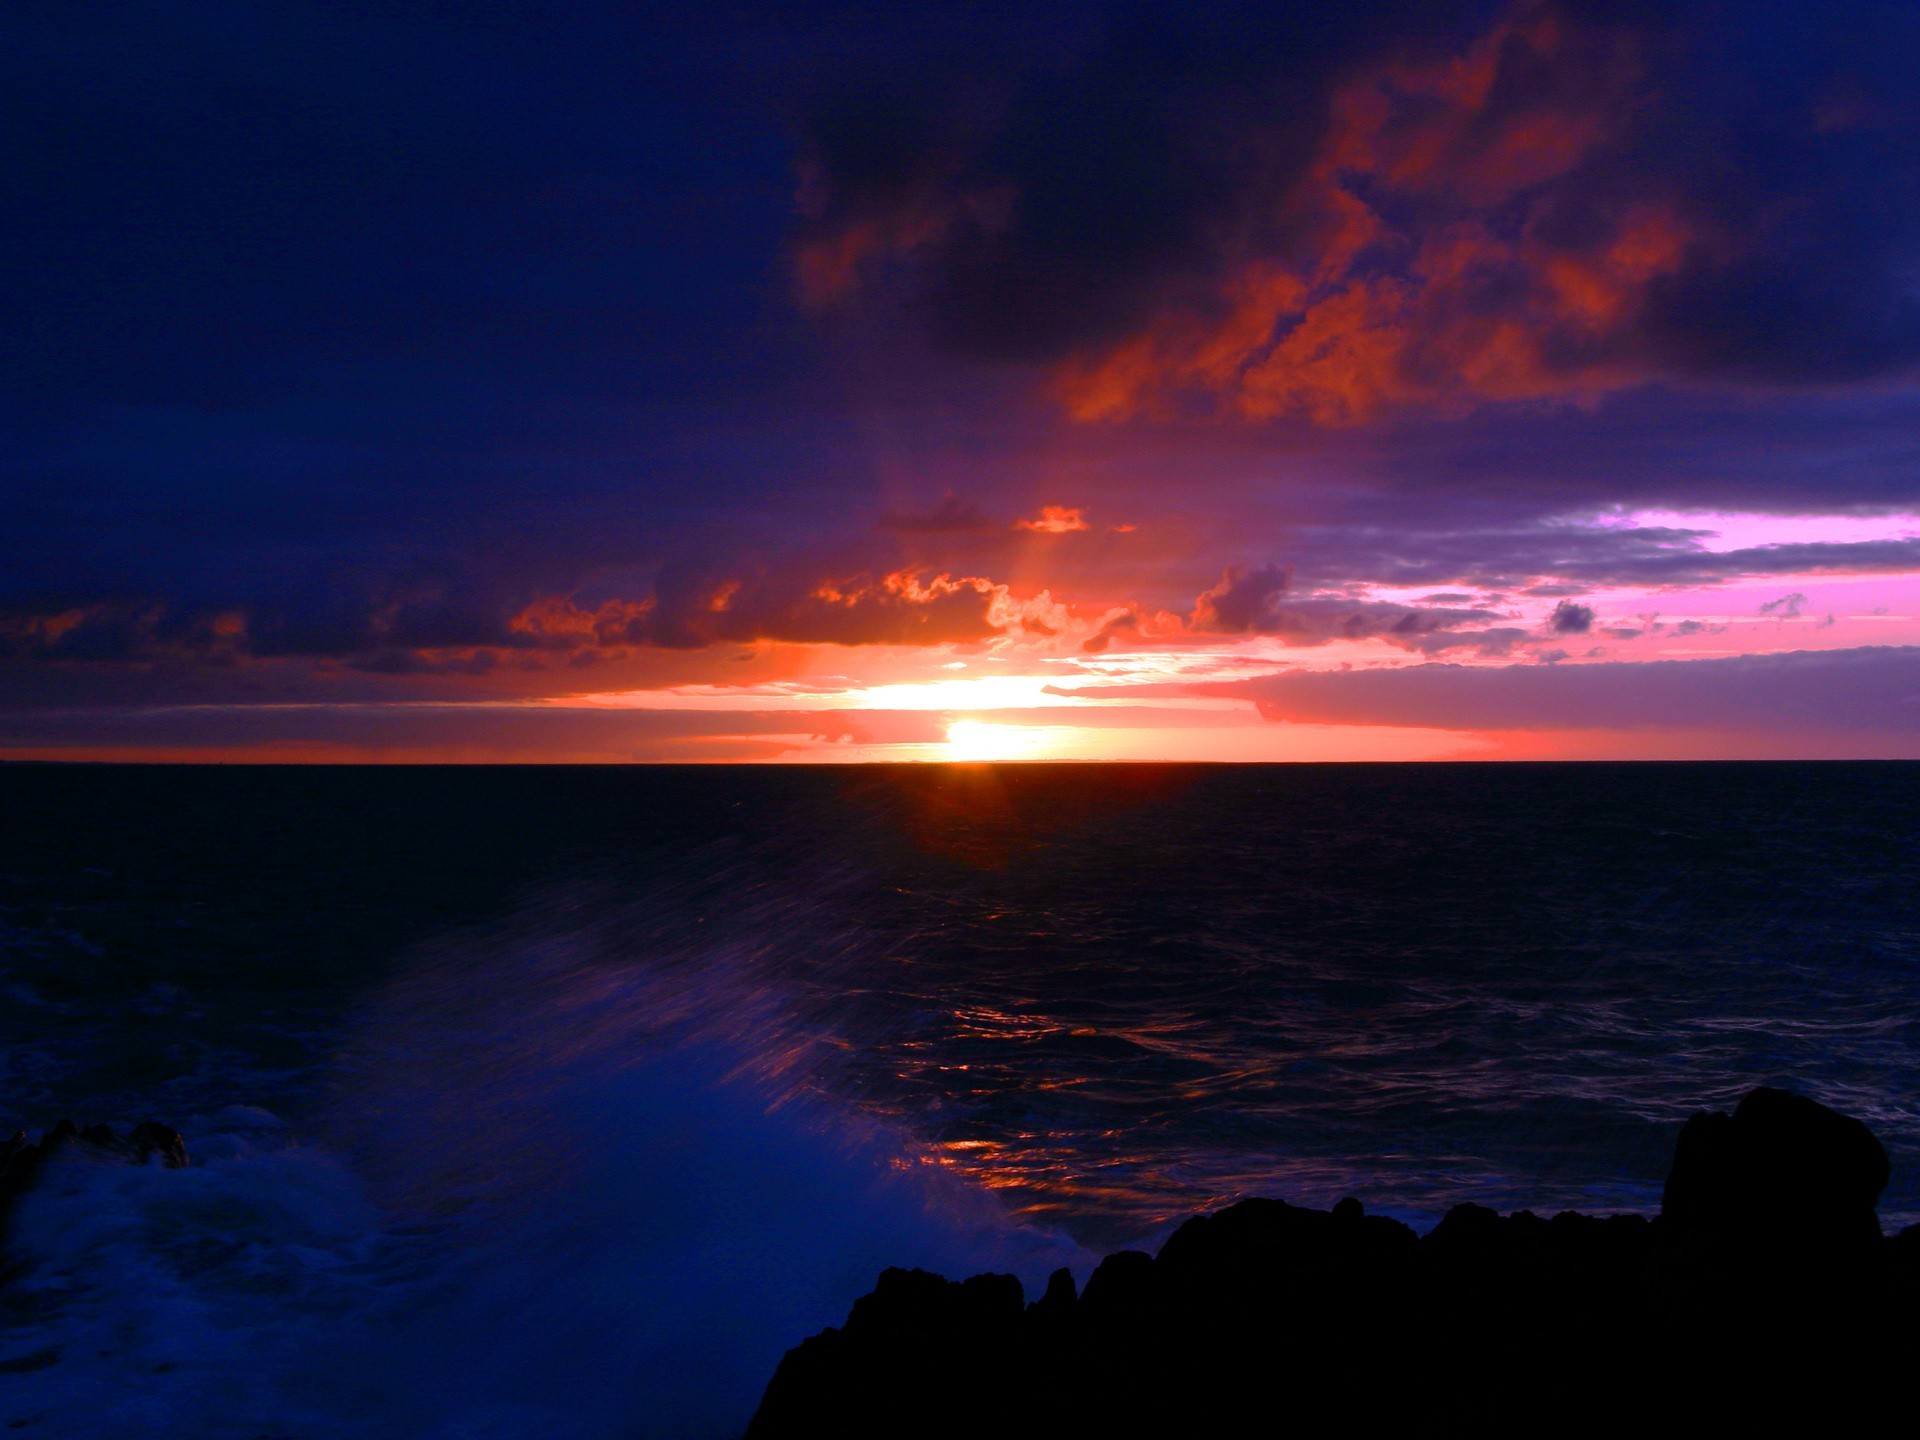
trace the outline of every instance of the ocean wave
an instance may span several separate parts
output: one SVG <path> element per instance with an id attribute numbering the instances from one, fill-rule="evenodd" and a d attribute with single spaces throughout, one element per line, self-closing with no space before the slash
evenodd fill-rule
<path id="1" fill-rule="evenodd" d="M 884 1265 L 1011 1269 L 1031 1280 L 1081 1255 L 1065 1240 L 1020 1224 L 909 1134 L 834 1096 L 835 1035 L 784 1006 L 751 935 L 793 933 L 794 915 L 735 916 L 728 938 L 635 953 L 648 928 L 628 907 L 554 899 L 494 934 L 464 934 L 420 956 L 366 1011 L 334 1065 L 333 1095 L 316 1126 L 293 1131 L 265 1112 L 233 1108 L 188 1127 L 198 1163 L 178 1172 L 66 1160 L 18 1207 L 11 1250 L 23 1268 L 4 1342 L 0 1421 L 30 1435 L 252 1437 L 715 1436 L 738 1433 L 785 1346 L 839 1317 Z"/>

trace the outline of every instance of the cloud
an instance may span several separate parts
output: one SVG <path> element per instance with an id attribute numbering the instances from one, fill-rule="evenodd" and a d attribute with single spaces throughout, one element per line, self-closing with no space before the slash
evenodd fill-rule
<path id="1" fill-rule="evenodd" d="M 1768 576 L 1904 574 L 1920 570 L 1920 539 L 1782 543 L 1715 551 L 1704 548 L 1710 532 L 1657 526 L 1621 527 L 1547 519 L 1498 527 L 1390 527 L 1370 517 L 1363 524 L 1322 526 L 1295 537 L 1295 568 L 1329 580 L 1393 585 L 1470 584 L 1478 588 L 1547 597 L 1578 595 L 1602 587 L 1694 587 Z"/>
<path id="2" fill-rule="evenodd" d="M 1552 633 L 1560 635 L 1575 635 L 1588 633 L 1594 624 L 1595 612 L 1591 607 L 1563 599 L 1555 607 L 1549 618 L 1548 627 Z"/>
<path id="3" fill-rule="evenodd" d="M 1639 379 L 1632 338 L 1654 284 L 1682 270 L 1696 237 L 1674 203 L 1648 195 L 1592 206 L 1575 226 L 1564 218 L 1571 187 L 1588 184 L 1589 163 L 1619 139 L 1637 102 L 1638 69 L 1629 35 L 1585 29 L 1546 9 L 1528 6 L 1457 56 L 1418 63 L 1394 62 L 1334 90 L 1322 146 L 1279 206 L 1289 233 L 1237 257 L 1204 305 L 1163 310 L 1137 336 L 1065 366 L 1058 389 L 1070 413 L 1085 421 L 1173 413 L 1188 396 L 1239 419 L 1263 421 L 1298 416 L 1324 426 L 1353 425 L 1399 409 L 1594 393 Z"/>
<path id="4" fill-rule="evenodd" d="M 1155 647 L 1263 652 L 1363 638 L 1419 656 L 1526 654 L 1560 641 L 1539 619 L 1561 597 L 1617 615 L 1604 591 L 1779 577 L 1741 609 L 1825 575 L 1920 574 L 1920 539 L 1713 549 L 1704 531 L 1617 527 L 1635 507 L 1891 511 L 1915 500 L 1914 261 L 1920 254 L 1920 9 L 1872 5 L 1656 3 L 1057 4 L 796 10 L 770 53 L 750 18 L 722 8 L 668 34 L 634 7 L 420 9 L 214 2 L 198 7 L 35 7 L 19 21 L 17 202 L 0 220 L 9 251 L 0 488 L 17 497 L 0 545 L 0 698 L 121 693 L 147 701 L 248 691 L 463 697 L 731 678 L 748 665 L 802 664 L 783 644 L 974 644 L 1020 639 L 1065 658 Z M 766 63 L 739 86 L 743 46 Z"/>
<path id="5" fill-rule="evenodd" d="M 247 618 L 242 611 L 223 609 L 184 614 L 158 601 L 128 602 L 99 601 L 83 605 L 22 607 L 0 612 L 0 659 L 69 662 L 114 663 L 167 661 L 227 664 L 248 649 Z"/>
<path id="6" fill-rule="evenodd" d="M 1188 623 L 1194 630 L 1211 633 L 1267 633 L 1284 628 L 1287 622 L 1278 602 L 1291 585 L 1291 573 L 1275 564 L 1253 569 L 1235 566 L 1227 568 L 1220 581 L 1197 598 Z"/>
<path id="7" fill-rule="evenodd" d="M 1865 731 L 1903 737 L 1909 748 L 1920 748 L 1920 647 L 1867 647 L 1852 649 L 1694 660 L 1542 665 L 1468 666 L 1445 664 L 1330 672 L 1295 671 L 1254 680 L 1193 687 L 1198 693 L 1246 697 L 1269 719 L 1309 723 L 1421 726 L 1468 730 L 1621 730 L 1654 729 Z"/>
<path id="8" fill-rule="evenodd" d="M 1087 654 L 1099 654 L 1107 650 L 1115 640 L 1124 635 L 1137 631 L 1143 618 L 1137 607 L 1129 607 L 1104 619 L 1093 634 L 1082 643 L 1081 650 Z"/>
<path id="9" fill-rule="evenodd" d="M 1087 530 L 1088 526 L 1081 509 L 1056 505 L 1045 505 L 1036 517 L 1022 519 L 1016 522 L 1016 528 L 1048 534 L 1060 534 Z"/>
<path id="10" fill-rule="evenodd" d="M 794 562 L 782 567 L 665 571 L 640 598 L 547 594 L 510 607 L 428 585 L 395 592 L 355 611 L 337 608 L 331 616 L 222 608 L 195 612 L 155 602 L 0 610 L 0 660 L 64 664 L 224 665 L 278 659 L 325 660 L 362 673 L 394 676 L 485 675 L 506 666 L 577 665 L 643 648 L 692 649 L 767 641 L 803 644 L 921 646 L 976 643 L 1009 633 L 1053 634 L 1063 613 L 1046 595 L 1017 601 L 1005 586 L 982 577 L 899 569 L 816 569 Z"/>
<path id="11" fill-rule="evenodd" d="M 1898 574 L 1920 569 L 1920 538 L 1873 541 L 1784 543 L 1719 552 L 1691 554 L 1678 552 L 1569 567 L 1568 572 L 1594 583 L 1621 584 L 1654 583 L 1675 585 L 1713 583 L 1722 580 L 1770 575 L 1823 574 Z"/>
<path id="12" fill-rule="evenodd" d="M 911 570 L 840 573 L 823 580 L 798 567 L 764 573 L 663 574 L 652 598 L 637 605 L 608 601 L 591 613 L 571 600 L 538 602 L 514 618 L 513 627 L 544 640 L 591 634 L 595 644 L 648 644 L 682 648 L 761 641 L 848 645 L 927 645 L 983 641 L 1001 633 L 1019 618 L 1005 588 L 981 577 L 919 574 Z M 616 607 L 611 628 L 602 621 L 610 605 Z"/>
<path id="13" fill-rule="evenodd" d="M 1350 427 L 1405 411 L 1454 413 L 1478 403 L 1584 399 L 1656 379 L 1815 384 L 1901 370 L 1920 360 L 1920 301 L 1908 283 L 1920 220 L 1915 100 L 1893 56 L 1918 38 L 1896 7 L 1855 14 L 1845 37 L 1810 3 L 1744 13 L 1701 4 L 1619 7 L 1520 0 L 1488 22 L 1479 7 L 1235 7 L 1172 22 L 1149 5 L 1112 17 L 1092 42 L 1042 63 L 1002 50 L 992 71 L 955 57 L 935 100 L 830 110 L 808 128 L 803 263 L 842 301 L 903 292 L 951 350 L 1049 365 L 1066 412 L 1085 421 L 1195 416 Z"/>
<path id="14" fill-rule="evenodd" d="M 1800 617 L 1808 598 L 1804 593 L 1795 591 L 1772 601 L 1762 603 L 1758 608 L 1758 613 L 1765 615 L 1774 615 L 1782 619 L 1791 619 Z"/>
<path id="15" fill-rule="evenodd" d="M 1291 573 L 1278 565 L 1254 568 L 1228 567 L 1220 581 L 1197 597 L 1186 623 L 1190 632 L 1203 635 L 1271 634 L 1289 645 L 1313 646 L 1339 639 L 1353 640 L 1377 637 L 1402 648 L 1425 651 L 1470 646 L 1503 650 L 1511 642 L 1508 631 L 1463 630 L 1467 626 L 1483 626 L 1500 618 L 1496 612 L 1479 608 L 1418 607 L 1325 594 L 1290 595 Z"/>

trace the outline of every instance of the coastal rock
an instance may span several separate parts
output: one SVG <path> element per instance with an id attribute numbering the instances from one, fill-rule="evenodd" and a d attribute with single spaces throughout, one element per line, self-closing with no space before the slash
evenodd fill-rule
<path id="1" fill-rule="evenodd" d="M 811 1435 L 1205 1436 L 1317 1428 L 1599 1429 L 1641 1424 L 1650 1413 L 1719 1426 L 1797 1418 L 1842 1431 L 1865 1422 L 1873 1401 L 1858 1376 L 1899 1362 L 1919 1336 L 1920 1226 L 1882 1241 L 1874 1206 L 1889 1177 L 1886 1153 L 1864 1125 L 1801 1096 L 1762 1088 L 1732 1112 L 1696 1115 L 1681 1132 L 1659 1216 L 1509 1213 L 1459 1204 L 1425 1237 L 1347 1198 L 1328 1212 L 1257 1198 L 1185 1221 L 1155 1255 L 1129 1250 L 1106 1257 L 1077 1294 L 1070 1273 L 1056 1273 L 1041 1300 L 1023 1308 L 1011 1277 L 985 1275 L 960 1285 L 923 1272 L 888 1271 L 841 1328 L 805 1341 L 782 1360 L 747 1433 L 751 1440 Z"/>
<path id="2" fill-rule="evenodd" d="M 969 1412 L 955 1386 L 974 1396 L 1006 1383 L 1008 1369 L 1017 1363 L 1026 1310 L 1021 1282 L 1011 1275 L 982 1275 L 957 1283 L 921 1270 L 889 1269 L 882 1273 L 874 1291 L 856 1301 L 843 1329 L 829 1329 L 803 1343 L 775 1375 L 762 1408 L 784 1415 L 830 1417 L 816 1433 L 938 1435 L 958 1426 Z"/>
<path id="3" fill-rule="evenodd" d="M 1871 1336 L 1876 1295 L 1887 1283 L 1887 1256 L 1875 1207 L 1891 1173 L 1887 1153 L 1865 1124 L 1808 1099 L 1779 1089 L 1760 1088 L 1745 1097 L 1732 1114 L 1709 1112 L 1693 1115 L 1679 1135 L 1659 1220 L 1661 1278 L 1666 1299 L 1683 1321 L 1719 1337 L 1730 1334 L 1743 1318 L 1758 1314 L 1823 1315 L 1823 1324 L 1807 1343 L 1828 1350 L 1856 1348 Z"/>
<path id="4" fill-rule="evenodd" d="M 1869 1245 L 1881 1236 L 1875 1206 L 1891 1174 L 1885 1150 L 1864 1123 L 1790 1092 L 1764 1086 L 1749 1093 L 1733 1112 L 1696 1113 L 1681 1131 L 1663 1197 L 1661 1218 L 1676 1230 L 1742 1244 L 1760 1241 L 1802 1249 Z"/>

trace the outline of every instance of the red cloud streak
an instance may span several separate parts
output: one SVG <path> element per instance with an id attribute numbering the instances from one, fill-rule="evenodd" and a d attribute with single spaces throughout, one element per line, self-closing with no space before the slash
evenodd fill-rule
<path id="1" fill-rule="evenodd" d="M 1638 73 L 1630 38 L 1571 25 L 1546 8 L 1530 7 L 1492 30 L 1462 56 L 1423 64 L 1395 63 L 1361 76 L 1335 93 L 1321 148 L 1297 185 L 1278 203 L 1267 234 L 1245 246 L 1216 290 L 1109 348 L 1071 360 L 1058 373 L 1055 390 L 1072 415 L 1086 422 L 1163 415 L 1197 403 L 1227 416 L 1259 422 L 1297 415 L 1324 426 L 1347 426 L 1408 407 L 1459 408 L 1471 402 L 1591 394 L 1642 378 L 1633 353 L 1633 326 L 1649 288 L 1679 270 L 1695 237 L 1675 205 L 1663 198 L 1578 195 L 1583 170 L 1624 130 L 1636 109 Z"/>

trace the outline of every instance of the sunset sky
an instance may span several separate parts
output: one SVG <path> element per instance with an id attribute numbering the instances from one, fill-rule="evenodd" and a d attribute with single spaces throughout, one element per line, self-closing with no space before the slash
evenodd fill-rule
<path id="1" fill-rule="evenodd" d="M 7 7 L 0 410 L 0 757 L 94 759 L 425 760 L 1322 759 L 1920 757 L 1920 16 L 1913 3 L 718 5 L 341 0 L 79 0 Z"/>

